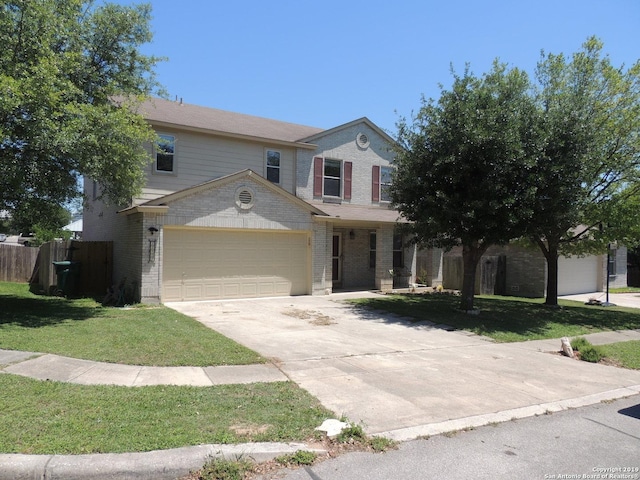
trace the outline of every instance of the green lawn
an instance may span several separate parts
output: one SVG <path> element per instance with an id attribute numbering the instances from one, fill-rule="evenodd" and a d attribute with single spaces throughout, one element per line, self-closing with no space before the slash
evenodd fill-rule
<path id="1" fill-rule="evenodd" d="M 210 443 L 233 443 L 251 441 L 301 441 L 313 435 L 314 428 L 335 414 L 324 409 L 314 397 L 290 382 L 263 383 L 206 387 L 162 386 L 144 387 L 88 386 L 36 380 L 0 373 L 0 392 L 2 399 L 0 418 L 0 453 L 79 454 L 84 453 L 146 451 Z M 258 354 L 205 327 L 195 320 L 164 307 L 105 308 L 91 299 L 70 300 L 33 295 L 24 284 L 0 283 L 0 348 L 54 353 L 72 357 L 127 364 L 170 366 L 188 365 L 207 366 L 264 362 Z"/>
<path id="2" fill-rule="evenodd" d="M 0 415 L 0 452 L 28 454 L 71 454 L 146 451 L 212 443 L 235 443 L 253 441 L 302 441 L 312 436 L 315 428 L 326 419 L 336 416 L 323 408 L 316 399 L 291 382 L 261 383 L 249 385 L 231 385 L 199 388 L 168 386 L 139 387 L 87 386 L 39 381 L 0 373 L 0 390 L 2 397 L 2 411 Z"/>
<path id="3" fill-rule="evenodd" d="M 0 416 L 0 453 L 71 454 L 102 452 L 146 451 L 207 443 L 231 443 L 249 441 L 300 441 L 312 436 L 314 428 L 333 414 L 321 407 L 316 399 L 290 382 L 202 387 L 153 386 L 147 387 L 85 386 L 29 379 L 0 373 L 2 408 Z M 106 308 L 89 299 L 68 300 L 30 294 L 27 285 L 0 283 L 0 348 L 55 353 L 72 357 L 140 365 L 187 365 L 200 366 L 250 363 L 264 361 L 257 354 L 214 332 L 192 319 L 164 307 Z M 383 298 L 356 300 L 355 304 L 365 307 L 393 311 L 399 314 L 465 329 L 503 341 L 516 341 L 538 338 L 573 337 L 597 331 L 640 328 L 640 314 L 634 309 L 592 307 L 573 302 L 564 302 L 562 310 L 543 307 L 542 300 L 527 300 L 508 297 L 479 297 L 476 304 L 483 312 L 477 317 L 458 312 L 459 296 L 434 295 L 390 295 Z M 638 363 L 639 342 L 627 342 L 614 353 L 631 356 L 624 365 Z"/>
<path id="4" fill-rule="evenodd" d="M 604 356 L 613 360 L 620 365 L 627 368 L 640 370 L 640 341 L 627 341 L 613 344 L 601 345 L 597 347 L 604 355 Z"/>
<path id="5" fill-rule="evenodd" d="M 610 293 L 640 293 L 640 288 L 638 287 L 622 287 L 620 288 L 613 288 L 609 289 Z"/>
<path id="6" fill-rule="evenodd" d="M 416 321 L 429 321 L 469 331 L 492 338 L 499 342 L 513 342 L 547 338 L 574 337 L 600 331 L 634 329 L 640 328 L 640 310 L 632 308 L 587 306 L 579 302 L 560 301 L 561 308 L 550 308 L 543 305 L 544 299 L 526 299 L 514 297 L 482 296 L 476 297 L 475 305 L 481 312 L 477 315 L 469 315 L 459 310 L 460 297 L 446 294 L 424 294 L 422 295 L 389 295 L 379 298 L 353 300 L 354 304 L 362 307 L 387 311 L 412 318 Z"/>
<path id="7" fill-rule="evenodd" d="M 102 306 L 94 300 L 88 299 L 69 300 L 57 297 L 40 296 L 30 293 L 26 284 L 0 282 L 0 303 L 2 307 L 0 318 L 0 349 L 19 350 L 57 354 L 76 358 L 124 364 L 158 366 L 206 366 L 261 363 L 265 361 L 258 354 L 221 335 L 191 318 L 162 306 L 142 306 L 128 309 Z"/>

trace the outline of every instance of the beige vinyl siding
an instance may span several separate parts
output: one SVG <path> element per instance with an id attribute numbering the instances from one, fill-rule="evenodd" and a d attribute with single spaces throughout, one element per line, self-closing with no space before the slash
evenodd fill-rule
<path id="1" fill-rule="evenodd" d="M 157 133 L 165 133 L 176 137 L 175 169 L 174 174 L 155 173 L 153 163 L 148 166 L 146 170 L 148 181 L 141 196 L 133 203 L 138 204 L 217 178 L 232 174 L 249 168 L 262 176 L 266 176 L 265 148 L 277 149 L 281 154 L 280 186 L 289 192 L 294 193 L 294 180 L 295 152 L 293 148 L 276 146 L 259 142 L 250 142 L 189 132 L 168 130 L 159 128 Z"/>

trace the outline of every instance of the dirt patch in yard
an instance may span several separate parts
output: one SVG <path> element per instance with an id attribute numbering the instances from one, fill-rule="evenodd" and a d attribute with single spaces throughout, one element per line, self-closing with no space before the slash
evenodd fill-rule
<path id="1" fill-rule="evenodd" d="M 247 436 L 253 436 L 259 434 L 265 433 L 272 425 L 233 425 L 228 428 L 238 435 Z"/>

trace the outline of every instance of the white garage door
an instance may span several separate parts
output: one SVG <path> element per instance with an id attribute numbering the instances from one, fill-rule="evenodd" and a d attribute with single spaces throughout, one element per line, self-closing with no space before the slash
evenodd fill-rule
<path id="1" fill-rule="evenodd" d="M 558 261 L 558 295 L 567 295 L 585 293 L 589 293 L 598 291 L 598 279 L 599 257 L 595 256 L 588 256 L 583 258 L 573 257 L 570 258 L 560 257 Z"/>
<path id="2" fill-rule="evenodd" d="M 305 232 L 237 231 L 220 231 L 165 228 L 163 243 L 163 301 L 181 301 L 297 295 L 309 293 L 309 273 L 308 236 Z"/>

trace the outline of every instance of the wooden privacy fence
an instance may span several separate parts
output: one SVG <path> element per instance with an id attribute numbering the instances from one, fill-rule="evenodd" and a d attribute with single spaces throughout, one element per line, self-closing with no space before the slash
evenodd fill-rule
<path id="1" fill-rule="evenodd" d="M 483 256 L 479 261 L 476 272 L 475 289 L 475 294 L 496 295 L 504 295 L 506 290 L 506 255 L 493 255 L 491 256 Z M 460 256 L 445 256 L 443 260 L 443 273 L 444 287 L 448 289 L 461 290 L 463 282 L 463 258 Z"/>
<path id="2" fill-rule="evenodd" d="M 30 281 L 38 255 L 38 248 L 26 247 L 16 244 L 2 244 L 0 247 L 0 281 L 25 283 Z"/>
<path id="3" fill-rule="evenodd" d="M 73 271 L 76 276 L 73 280 L 73 290 L 69 291 L 69 295 L 88 296 L 103 296 L 112 283 L 113 247 L 111 242 L 90 242 L 72 240 L 48 242 L 39 247 L 25 247 L 17 245 L 3 245 L 0 249 L 0 280 L 14 282 L 29 282 L 32 286 L 32 290 L 42 293 L 49 294 L 57 291 L 58 276 L 53 262 L 67 261 L 76 262 Z"/>
<path id="4" fill-rule="evenodd" d="M 50 242 L 41 246 L 39 264 L 37 268 L 37 276 L 32 277 L 31 284 L 36 283 L 46 294 L 59 289 L 57 271 L 53 262 L 66 261 L 73 262 L 73 266 L 67 275 L 75 278 L 66 277 L 71 282 L 72 288 L 68 291 L 69 295 L 90 296 L 101 296 L 105 294 L 107 289 L 112 283 L 113 246 L 111 242 L 90 242 L 72 240 L 64 242 Z"/>

